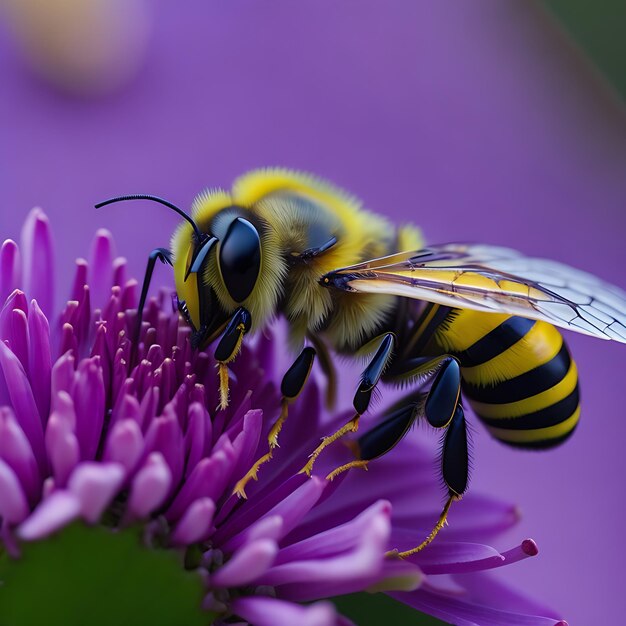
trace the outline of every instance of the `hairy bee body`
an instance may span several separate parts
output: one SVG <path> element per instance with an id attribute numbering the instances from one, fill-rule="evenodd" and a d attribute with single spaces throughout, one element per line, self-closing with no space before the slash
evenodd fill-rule
<path id="1" fill-rule="evenodd" d="M 353 400 L 355 416 L 314 449 L 302 471 L 311 475 L 315 461 L 327 446 L 358 428 L 359 419 L 368 409 L 378 382 L 412 386 L 413 390 L 385 413 L 382 420 L 352 444 L 356 459 L 335 469 L 326 478 L 367 464 L 390 451 L 420 418 L 442 432 L 441 476 L 448 489 L 448 500 L 431 534 L 417 547 L 399 553 L 404 557 L 424 549 L 444 526 L 452 502 L 461 498 L 468 485 L 470 461 L 467 426 L 462 401 L 463 395 L 494 438 L 507 444 L 527 448 L 551 448 L 563 442 L 576 428 L 580 413 L 577 368 L 556 326 L 626 344 L 626 293 L 586 273 L 548 260 L 528 258 L 512 250 L 488 245 L 446 244 L 424 248 L 419 230 L 410 225 L 394 228 L 385 218 L 364 210 L 358 201 L 336 187 L 308 175 L 281 169 L 253 170 L 235 181 L 231 191 L 215 190 L 202 193 L 194 200 L 192 216 L 162 198 L 144 195 L 124 196 L 104 201 L 96 207 L 124 200 L 154 200 L 185 218 L 173 236 L 170 252 L 158 247 L 150 254 L 141 294 L 134 346 L 139 343 L 142 312 L 156 260 L 173 265 L 180 312 L 192 328 L 191 344 L 202 349 L 218 339 L 214 353 L 218 369 L 221 410 L 228 407 L 229 364 L 236 358 L 245 335 L 281 316 L 287 319 L 292 349 L 301 351 L 281 381 L 281 412 L 267 434 L 267 450 L 238 482 L 234 491 L 244 498 L 246 486 L 272 457 L 291 402 L 302 392 L 317 354 L 328 381 L 328 400 L 336 387 L 331 352 L 369 355 Z"/>
<path id="2" fill-rule="evenodd" d="M 408 226 L 396 229 L 384 218 L 364 210 L 356 199 L 336 188 L 307 175 L 281 170 L 261 170 L 252 172 L 235 181 L 232 191 L 210 190 L 198 196 L 194 202 L 192 216 L 202 231 L 223 236 L 221 224 L 232 210 L 244 215 L 258 228 L 261 236 L 262 264 L 256 288 L 245 303 L 252 316 L 254 330 L 260 328 L 276 316 L 284 315 L 289 323 L 291 344 L 295 349 L 302 344 L 307 334 L 321 334 L 330 346 L 342 352 L 354 351 L 368 338 L 380 330 L 395 308 L 396 296 L 381 294 L 349 294 L 331 291 L 320 284 L 320 278 L 332 270 L 405 249 L 419 248 L 422 243 L 418 229 Z M 209 260 L 203 274 L 185 279 L 186 263 L 193 240 L 191 226 L 183 222 L 173 237 L 174 267 L 178 297 L 186 302 L 194 325 L 200 328 L 198 293 L 212 288 L 225 316 L 237 306 L 219 280 L 219 267 L 215 258 Z M 335 238 L 335 243 L 323 248 Z M 198 286 L 196 279 L 205 283 Z"/>
<path id="3" fill-rule="evenodd" d="M 335 269 L 422 246 L 418 228 L 406 226 L 396 229 L 385 218 L 363 210 L 358 201 L 338 189 L 309 176 L 282 170 L 263 170 L 250 173 L 236 180 L 231 192 L 215 190 L 202 193 L 194 203 L 192 215 L 201 230 L 223 238 L 224 224 L 234 213 L 246 216 L 261 233 L 262 263 L 257 285 L 246 304 L 253 319 L 253 328 L 259 328 L 275 316 L 284 315 L 289 323 L 291 344 L 296 350 L 308 336 L 315 335 L 337 352 L 352 354 L 371 338 L 391 331 L 402 337 L 408 324 L 416 323 L 409 354 L 401 337 L 396 352 L 405 353 L 403 358 L 452 355 L 460 361 L 464 392 L 477 415 L 496 439 L 515 446 L 537 448 L 550 447 L 564 441 L 576 427 L 579 414 L 576 367 L 559 332 L 549 323 L 503 314 L 451 308 L 433 304 L 422 307 L 402 308 L 399 296 L 375 293 L 353 293 L 326 289 L 319 279 Z M 184 279 L 192 238 L 191 226 L 183 222 L 173 238 L 174 266 L 178 296 L 187 303 L 193 325 L 200 327 L 198 300 L 204 291 L 213 290 L 225 318 L 238 306 L 220 285 L 217 259 L 209 260 L 203 274 Z M 410 317 L 423 308 L 418 322 Z M 210 343 L 221 326 L 205 339 Z"/>

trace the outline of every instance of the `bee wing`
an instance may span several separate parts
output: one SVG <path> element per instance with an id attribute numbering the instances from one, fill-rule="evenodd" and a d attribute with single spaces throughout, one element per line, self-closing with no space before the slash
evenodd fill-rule
<path id="1" fill-rule="evenodd" d="M 511 249 L 487 245 L 445 244 L 383 257 L 334 271 L 323 277 L 321 283 L 347 291 L 389 294 L 424 300 L 453 307 L 504 313 L 546 321 L 554 325 L 602 338 L 626 343 L 626 292 L 605 282 L 590 274 L 553 261 L 526 257 Z"/>

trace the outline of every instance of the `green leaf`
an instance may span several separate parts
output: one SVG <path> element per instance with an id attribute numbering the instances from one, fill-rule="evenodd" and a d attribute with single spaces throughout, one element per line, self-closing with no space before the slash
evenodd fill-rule
<path id="1" fill-rule="evenodd" d="M 392 624 L 396 626 L 440 626 L 446 623 L 422 613 L 381 593 L 372 594 L 368 593 L 359 593 L 338 597 L 332 599 L 340 612 L 348 617 L 359 626 L 380 626 L 380 624 Z"/>
<path id="2" fill-rule="evenodd" d="M 626 97 L 626 38 L 623 33 L 626 23 L 626 3 L 622 0 L 597 0 L 593 2 L 589 0 L 544 0 L 544 5 L 555 14 L 578 43 L 621 93 L 622 97 Z"/>
<path id="3" fill-rule="evenodd" d="M 143 546 L 137 529 L 114 532 L 107 529 L 76 524 L 45 540 L 23 544 L 21 558 L 14 560 L 0 552 L 0 626 L 128 626 L 207 626 L 216 617 L 212 614 L 201 610 L 203 584 L 199 574 L 184 570 L 182 556 L 173 551 L 147 549 Z"/>

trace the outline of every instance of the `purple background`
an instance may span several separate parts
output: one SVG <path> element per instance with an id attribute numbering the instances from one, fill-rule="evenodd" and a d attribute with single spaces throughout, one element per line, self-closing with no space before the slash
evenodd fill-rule
<path id="1" fill-rule="evenodd" d="M 185 3 L 186 13 L 162 0 L 155 2 L 155 36 L 144 71 L 132 85 L 117 95 L 93 101 L 72 99 L 50 90 L 27 73 L 4 33 L 0 42 L 0 235 L 14 237 L 27 210 L 38 203 L 52 217 L 60 261 L 59 277 L 66 285 L 74 256 L 87 254 L 88 237 L 101 224 L 114 231 L 120 251 L 139 275 L 151 247 L 166 244 L 177 219 L 154 205 L 125 205 L 97 214 L 90 205 L 109 195 L 140 191 L 159 194 L 185 207 L 205 185 L 228 185 L 236 175 L 254 167 L 274 164 L 309 170 L 329 178 L 361 196 L 368 206 L 397 220 L 420 223 L 429 241 L 468 240 L 505 244 L 584 268 L 626 287 L 624 236 L 626 197 L 626 116 L 623 106 L 551 20 L 534 4 L 523 2 L 417 2 L 311 1 Z M 623 346 L 567 334 L 583 380 L 583 419 L 574 438 L 560 450 L 545 454 L 511 451 L 492 441 L 476 425 L 474 489 L 486 489 L 518 502 L 525 517 L 512 537 L 532 536 L 540 543 L 541 557 L 510 568 L 506 575 L 560 609 L 571 625 L 621 623 L 626 605 L 623 583 L 625 509 L 620 496 L 625 469 L 626 411 L 623 400 L 626 351 Z"/>

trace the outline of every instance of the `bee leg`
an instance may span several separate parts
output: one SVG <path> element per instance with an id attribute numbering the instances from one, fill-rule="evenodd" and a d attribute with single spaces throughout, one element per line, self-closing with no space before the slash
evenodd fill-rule
<path id="1" fill-rule="evenodd" d="M 469 473 L 469 457 L 467 428 L 464 413 L 459 401 L 461 378 L 457 359 L 448 355 L 434 359 L 412 360 L 394 367 L 393 378 L 398 382 L 400 370 L 405 369 L 405 380 L 430 375 L 433 381 L 428 392 L 417 391 L 392 407 L 383 421 L 352 444 L 356 460 L 339 467 L 326 476 L 330 481 L 343 472 L 353 468 L 366 468 L 369 462 L 384 455 L 399 443 L 417 419 L 424 417 L 433 428 L 445 429 L 441 459 L 441 470 L 443 479 L 448 489 L 448 499 L 431 533 L 417 547 L 401 552 L 394 550 L 387 555 L 404 558 L 422 550 L 432 542 L 445 524 L 452 503 L 460 499 L 467 488 Z M 410 372 L 410 376 L 406 376 L 406 371 Z"/>
<path id="2" fill-rule="evenodd" d="M 434 358 L 428 357 L 411 358 L 394 364 L 386 374 L 384 380 L 390 383 L 401 384 L 430 379 L 432 383 L 425 401 L 424 412 L 429 424 L 435 428 L 445 428 L 452 419 L 459 402 L 461 389 L 461 381 L 460 366 L 458 360 L 449 354 Z"/>
<path id="3" fill-rule="evenodd" d="M 326 476 L 326 480 L 332 481 L 335 478 L 342 473 L 350 469 L 357 468 L 361 468 L 367 471 L 369 460 L 358 459 L 340 466 L 332 471 Z"/>
<path id="4" fill-rule="evenodd" d="M 400 552 L 395 549 L 386 555 L 401 558 L 405 558 L 421 551 L 433 541 L 441 529 L 446 525 L 448 513 L 453 502 L 460 500 L 467 488 L 469 477 L 469 452 L 467 427 L 462 406 L 458 405 L 453 417 L 447 427 L 443 442 L 441 462 L 442 462 L 442 477 L 448 489 L 448 498 L 436 524 L 430 534 L 417 546 L 411 549 Z"/>
<path id="5" fill-rule="evenodd" d="M 324 449 L 347 433 L 357 431 L 360 417 L 368 408 L 375 388 L 391 359 L 395 343 L 394 333 L 387 333 L 383 336 L 379 347 L 368 365 L 362 373 L 360 384 L 354 397 L 353 404 L 356 413 L 353 418 L 333 434 L 322 439 L 321 443 L 311 454 L 307 463 L 300 472 L 310 476 L 315 462 Z"/>
<path id="6" fill-rule="evenodd" d="M 233 491 L 240 497 L 246 498 L 245 486 L 252 479 L 256 481 L 259 467 L 272 459 L 274 447 L 278 447 L 278 436 L 288 416 L 288 407 L 300 394 L 309 377 L 316 354 L 315 350 L 311 347 L 305 347 L 283 377 L 281 388 L 282 397 L 281 402 L 281 411 L 278 418 L 270 430 L 268 437 L 268 443 L 269 451 L 257 460 L 243 478 L 238 481 Z"/>
<path id="7" fill-rule="evenodd" d="M 229 401 L 229 380 L 228 363 L 232 362 L 240 351 L 241 346 L 245 333 L 249 331 L 251 327 L 251 317 L 249 312 L 244 307 L 240 307 L 236 311 L 227 325 L 215 350 L 214 357 L 218 363 L 218 367 L 220 387 L 220 409 L 224 410 L 228 407 Z"/>
<path id="8" fill-rule="evenodd" d="M 332 410 L 336 404 L 337 388 L 337 373 L 331 356 L 327 346 L 320 338 L 313 334 L 308 334 L 307 337 L 315 349 L 318 356 L 320 366 L 327 382 L 325 398 L 325 405 L 328 410 Z"/>
<path id="9" fill-rule="evenodd" d="M 141 292 L 139 304 L 137 310 L 137 315 L 135 325 L 130 362 L 131 368 L 136 360 L 141 330 L 143 311 L 147 297 L 148 292 L 156 261 L 159 260 L 164 264 L 173 265 L 172 256 L 171 252 L 164 248 L 154 248 L 149 255 Z"/>
<path id="10" fill-rule="evenodd" d="M 350 462 L 335 469 L 326 476 L 327 480 L 332 480 L 340 474 L 354 467 L 360 467 L 366 469 L 369 462 L 384 455 L 397 445 L 407 433 L 416 420 L 424 415 L 423 409 L 427 393 L 414 393 L 392 407 L 382 421 L 363 435 L 356 441 L 352 441 L 349 446 L 355 455 L 355 461 Z"/>

